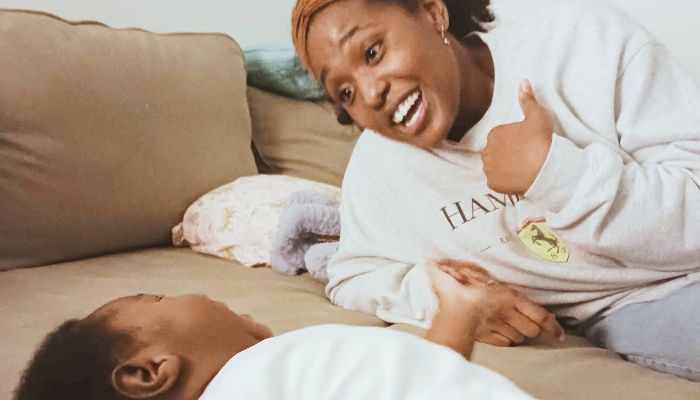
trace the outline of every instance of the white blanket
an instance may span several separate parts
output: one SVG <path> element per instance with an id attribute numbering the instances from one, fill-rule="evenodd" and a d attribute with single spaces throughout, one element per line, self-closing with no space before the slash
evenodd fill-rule
<path id="1" fill-rule="evenodd" d="M 429 399 L 449 400 L 454 399 L 532 399 L 505 378 L 485 368 L 466 361 L 456 352 L 412 335 L 384 328 L 324 325 L 299 330 L 266 340 L 255 346 L 234 356 L 208 385 L 200 400 L 264 399 L 269 400 L 316 400 Z"/>

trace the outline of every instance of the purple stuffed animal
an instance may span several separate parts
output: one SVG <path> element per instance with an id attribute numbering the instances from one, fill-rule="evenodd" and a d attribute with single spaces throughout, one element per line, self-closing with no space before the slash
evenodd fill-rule
<path id="1" fill-rule="evenodd" d="M 280 215 L 278 230 L 272 238 L 271 265 L 274 270 L 284 274 L 297 275 L 307 271 L 314 278 L 323 282 L 328 281 L 326 268 L 331 257 L 337 252 L 340 230 L 339 202 L 335 199 L 317 192 L 305 191 L 300 191 L 292 194 L 288 199 Z"/>

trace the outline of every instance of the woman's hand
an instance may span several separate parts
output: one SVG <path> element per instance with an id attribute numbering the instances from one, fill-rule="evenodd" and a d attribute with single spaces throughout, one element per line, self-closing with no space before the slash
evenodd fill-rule
<path id="1" fill-rule="evenodd" d="M 495 127 L 489 134 L 487 138 L 487 144 L 481 154 L 483 165 L 483 170 L 487 178 L 487 186 L 496 192 L 508 194 L 522 194 L 526 192 L 535 180 L 543 166 L 551 146 L 553 130 L 553 125 L 547 110 L 537 102 L 530 82 L 526 80 L 521 84 L 519 99 L 525 118 L 522 122 L 508 124 Z"/>
<path id="2" fill-rule="evenodd" d="M 442 279 L 438 281 L 434 278 L 435 289 L 442 309 L 443 305 L 450 308 L 452 315 L 459 307 L 466 313 L 477 313 L 479 321 L 475 329 L 475 340 L 497 346 L 509 346 L 523 343 L 528 338 L 536 338 L 543 334 L 562 341 L 565 337 L 563 330 L 552 314 L 514 289 L 493 281 L 484 269 L 473 264 L 463 261 L 446 259 L 436 261 L 436 266 L 454 279 L 452 284 Z"/>

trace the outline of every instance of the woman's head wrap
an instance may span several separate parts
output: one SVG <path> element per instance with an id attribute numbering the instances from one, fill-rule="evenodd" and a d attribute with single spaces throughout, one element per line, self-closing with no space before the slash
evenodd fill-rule
<path id="1" fill-rule="evenodd" d="M 293 10 L 291 23 L 292 29 L 292 38 L 298 57 L 307 70 L 310 70 L 309 59 L 307 49 L 307 36 L 310 22 L 313 16 L 322 9 L 331 4 L 341 0 L 298 0 Z"/>

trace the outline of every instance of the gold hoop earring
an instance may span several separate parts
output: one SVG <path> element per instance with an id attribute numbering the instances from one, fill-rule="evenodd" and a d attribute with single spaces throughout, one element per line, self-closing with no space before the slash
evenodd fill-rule
<path id="1" fill-rule="evenodd" d="M 446 36 L 445 31 L 445 29 L 443 25 L 441 25 L 441 32 L 440 30 L 442 40 L 444 45 L 449 46 L 449 41 Z"/>

